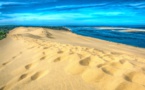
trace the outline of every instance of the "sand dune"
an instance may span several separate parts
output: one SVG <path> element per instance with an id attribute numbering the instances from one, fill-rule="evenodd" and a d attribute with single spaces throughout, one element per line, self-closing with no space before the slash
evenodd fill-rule
<path id="1" fill-rule="evenodd" d="M 28 28 L 22 27 L 13 29 L 6 38 L 0 41 L 0 90 L 145 90 L 145 49 L 133 47 L 101 40 L 87 37 L 80 36 L 72 33 L 68 31 L 61 31 L 42 28 L 34 28 L 30 27 Z"/>

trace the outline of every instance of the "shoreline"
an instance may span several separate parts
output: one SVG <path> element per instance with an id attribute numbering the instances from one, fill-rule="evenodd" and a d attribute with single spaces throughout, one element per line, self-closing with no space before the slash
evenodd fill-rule
<path id="1" fill-rule="evenodd" d="M 73 29 L 69 28 L 71 27 L 63 26 L 57 26 L 59 27 L 55 26 L 43 26 L 45 27 L 38 26 L 40 27 L 36 26 L 34 27 L 37 28 L 46 28 L 55 30 L 56 29 L 60 30 L 69 31 L 75 34 L 83 36 L 88 37 L 99 39 L 111 42 L 115 42 L 115 43 L 127 45 L 139 48 L 145 48 L 143 45 L 139 44 L 134 44 L 139 42 L 135 41 L 134 43 L 130 44 L 130 43 L 134 41 L 130 41 L 129 43 L 129 39 L 125 44 L 125 41 L 120 41 L 112 39 L 111 41 L 111 39 L 107 39 L 107 36 L 105 40 L 105 36 L 103 39 L 103 36 L 99 37 L 94 37 L 90 35 L 86 35 L 80 34 L 76 32 L 73 32 Z M 120 30 L 117 32 L 124 32 L 128 33 L 126 32 L 130 33 L 142 32 L 145 30 L 141 29 L 130 28 L 132 27 L 129 28 L 117 27 L 95 27 L 98 28 L 103 28 L 101 29 L 100 30 L 104 29 L 103 30 L 108 28 L 109 30 L 114 29 L 127 29 L 125 30 Z M 9 28 L 12 27 L 12 28 L 17 27 L 15 26 L 9 26 Z M 115 37 L 113 38 L 117 38 L 119 37 Z M 20 26 L 16 26 L 18 27 L 20 27 Z M 141 38 L 140 38 L 141 40 L 143 39 Z M 26 26 L 29 27 L 31 26 Z M 130 39 L 132 38 L 131 36 Z M 129 32 L 128 31 L 129 29 Z M 130 31 L 131 29 L 131 32 Z M 137 31 L 138 30 L 140 31 Z"/>
<path id="2" fill-rule="evenodd" d="M 139 32 L 142 30 L 144 29 L 135 29 L 131 28 L 133 29 L 130 28 L 129 30 L 135 30 L 135 32 L 128 32 L 125 30 L 112 30 L 111 26 L 109 30 L 106 30 L 107 27 L 102 30 L 103 29 L 95 29 L 95 27 L 91 28 L 93 27 L 88 27 L 86 28 L 82 27 L 80 28 L 71 28 L 73 33 L 75 33 L 79 35 L 84 35 L 82 36 L 90 37 L 94 38 L 108 41 L 118 43 L 132 46 L 141 48 L 145 48 L 145 44 L 144 41 L 145 41 L 144 37 L 144 33 L 143 32 Z M 114 26 L 114 29 L 117 29 L 117 27 L 115 28 Z M 137 32 L 136 32 L 137 30 L 141 30 Z"/>
<path id="3" fill-rule="evenodd" d="M 69 32 L 66 31 L 54 30 L 43 28 L 35 28 L 31 27 L 27 28 L 23 27 L 19 27 L 14 29 L 9 32 L 8 37 L 0 41 L 0 84 L 0 90 L 26 90 L 30 89 L 37 90 L 43 89 L 47 90 L 51 89 L 52 90 L 137 90 L 135 89 L 143 90 L 145 89 L 144 85 L 145 81 L 145 49 L 137 48 L 130 46 L 119 44 L 98 39 L 94 38 L 86 37 Z"/>
<path id="4" fill-rule="evenodd" d="M 78 43 L 73 44 L 75 43 L 67 42 L 58 41 L 63 44 L 64 44 L 68 43 L 66 44 L 72 44 L 76 46 L 83 46 L 91 48 L 98 48 L 102 50 L 106 50 L 115 51 L 117 50 L 111 50 L 111 48 L 117 48 L 113 46 L 121 46 L 117 51 L 121 52 L 125 51 L 132 52 L 131 55 L 134 55 L 135 52 L 142 52 L 142 54 L 140 53 L 136 55 L 138 55 L 142 57 L 143 56 L 144 58 L 145 52 L 145 48 L 134 46 L 126 44 L 115 42 L 101 39 L 97 38 L 95 38 L 88 36 L 80 35 L 72 32 L 71 29 L 64 27 L 64 28 L 68 29 L 69 33 L 73 34 L 73 36 L 75 36 L 80 37 L 81 40 L 83 40 L 83 42 L 85 42 L 89 41 L 87 44 L 86 43 L 82 44 L 77 42 Z M 95 42 L 100 43 L 108 43 L 108 47 L 106 44 L 107 49 L 103 48 L 97 47 L 97 45 L 90 45 Z M 26 27 L 29 28 L 41 28 L 42 30 L 42 27 Z M 61 31 L 58 30 L 55 31 L 61 32 L 62 31 L 64 32 L 67 30 L 59 30 Z M 51 30 L 51 29 L 49 28 L 43 28 L 46 29 Z M 16 27 L 19 28 L 24 28 L 22 27 Z M 86 39 L 82 39 L 81 38 L 85 38 Z M 8 35 L 10 33 L 9 31 Z M 53 30 L 54 30 L 56 29 L 52 29 Z M 89 45 L 87 45 L 88 44 L 89 42 Z M 63 39 L 65 39 L 64 37 Z M 58 42 L 57 40 L 56 42 Z"/>

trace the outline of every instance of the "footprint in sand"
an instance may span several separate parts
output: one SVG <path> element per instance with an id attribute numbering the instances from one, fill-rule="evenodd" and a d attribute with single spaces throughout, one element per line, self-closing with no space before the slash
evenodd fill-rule
<path id="1" fill-rule="evenodd" d="M 121 55 L 121 53 L 117 52 L 111 52 L 112 55 Z"/>
<path id="2" fill-rule="evenodd" d="M 10 60 L 6 62 L 1 65 L 6 65 L 12 61 L 13 60 Z M 18 56 L 13 56 L 12 59 L 14 59 Z"/>
<path id="3" fill-rule="evenodd" d="M 105 66 L 101 68 L 103 72 L 109 75 L 114 75 L 112 76 L 116 75 L 114 76 L 122 74 L 121 72 L 123 72 L 121 70 L 110 65 L 106 65 L 108 66 Z"/>
<path id="4" fill-rule="evenodd" d="M 128 73 L 127 75 L 125 75 L 124 79 L 131 82 L 137 83 L 143 85 L 145 85 L 145 74 L 142 72 L 132 72 Z"/>
<path id="5" fill-rule="evenodd" d="M 41 71 L 37 72 L 31 76 L 31 80 L 33 80 L 31 81 L 39 79 L 46 75 L 48 72 L 49 71 Z"/>
<path id="6" fill-rule="evenodd" d="M 60 50 L 56 53 L 60 54 L 64 52 L 63 51 Z"/>
<path id="7" fill-rule="evenodd" d="M 84 66 L 88 66 L 91 60 L 90 57 L 86 57 L 88 58 L 82 59 L 79 63 L 79 64 Z"/>
<path id="8" fill-rule="evenodd" d="M 22 80 L 28 76 L 27 74 L 23 74 L 19 77 L 18 81 Z"/>
<path id="9" fill-rule="evenodd" d="M 145 67 L 143 67 L 142 70 L 145 71 Z"/>
<path id="10" fill-rule="evenodd" d="M 22 52 L 18 53 L 21 54 L 22 54 Z"/>
<path id="11" fill-rule="evenodd" d="M 106 64 L 100 64 L 96 66 L 98 67 L 99 68 L 100 68 Z"/>
<path id="12" fill-rule="evenodd" d="M 26 71 L 27 70 L 31 68 L 32 66 L 32 64 L 29 64 L 25 66 Z"/>
<path id="13" fill-rule="evenodd" d="M 123 60 L 123 59 L 119 61 L 122 65 L 123 64 L 127 61 L 125 60 Z"/>
<path id="14" fill-rule="evenodd" d="M 0 70 L 1 69 L 5 66 L 11 63 L 13 60 L 9 60 L 9 61 L 2 63 L 2 65 L 0 66 Z"/>
<path id="15" fill-rule="evenodd" d="M 127 76 L 124 76 L 124 79 L 127 81 L 132 82 L 131 78 Z"/>
<path id="16" fill-rule="evenodd" d="M 14 56 L 10 59 L 13 59 L 3 63 L 2 62 L 2 66 L 4 66 L 12 62 L 17 56 Z"/>
<path id="17" fill-rule="evenodd" d="M 11 80 L 10 82 L 7 83 L 6 85 L 0 88 L 0 90 L 5 90 L 6 89 L 7 90 L 10 90 L 17 85 L 16 82 L 18 82 L 21 81 L 27 78 L 28 79 L 27 77 L 30 77 L 30 79 L 31 81 L 36 80 L 41 78 L 44 76 L 48 73 L 48 71 L 44 70 L 43 71 L 39 71 L 33 74 L 32 73 L 26 73 L 19 76 L 18 78 L 15 78 Z M 19 83 L 18 84 L 19 84 Z"/>
<path id="18" fill-rule="evenodd" d="M 0 90 L 4 90 L 5 88 L 5 86 L 4 86 L 0 88 Z"/>
<path id="19" fill-rule="evenodd" d="M 4 66 L 8 64 L 9 63 L 11 63 L 9 61 L 2 64 Z"/>
<path id="20" fill-rule="evenodd" d="M 42 49 L 48 49 L 50 47 L 45 47 Z"/>
<path id="21" fill-rule="evenodd" d="M 112 75 L 112 73 L 108 70 L 106 68 L 102 68 L 102 71 L 107 74 Z"/>
<path id="22" fill-rule="evenodd" d="M 44 55 L 45 55 L 45 52 L 41 53 Z"/>
<path id="23" fill-rule="evenodd" d="M 11 58 L 14 59 L 17 57 L 15 56 L 13 57 Z"/>
<path id="24" fill-rule="evenodd" d="M 47 57 L 45 56 L 44 56 L 39 59 L 42 60 L 43 60 Z"/>
<path id="25" fill-rule="evenodd" d="M 33 63 L 28 64 L 24 66 L 18 68 L 11 73 L 15 75 L 19 74 L 19 75 L 27 70 L 29 70 L 37 66 L 39 64 L 37 62 L 33 62 Z"/>
<path id="26" fill-rule="evenodd" d="M 25 65 L 25 69 L 28 70 L 36 66 L 38 64 L 35 62 L 33 63 L 32 63 Z"/>
<path id="27" fill-rule="evenodd" d="M 59 57 L 55 59 L 54 62 L 58 62 L 61 61 L 61 58 Z"/>

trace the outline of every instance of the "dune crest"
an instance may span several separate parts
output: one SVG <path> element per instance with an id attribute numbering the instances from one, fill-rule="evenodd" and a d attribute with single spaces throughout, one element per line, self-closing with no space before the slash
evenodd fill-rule
<path id="1" fill-rule="evenodd" d="M 120 44 L 105 41 L 97 39 L 90 38 L 77 35 L 70 32 L 54 30 L 43 28 L 34 28 L 30 27 L 28 28 L 22 27 L 18 27 L 20 28 L 16 28 L 9 32 L 8 37 L 0 42 L 0 90 L 145 90 L 145 49 L 137 48 Z"/>

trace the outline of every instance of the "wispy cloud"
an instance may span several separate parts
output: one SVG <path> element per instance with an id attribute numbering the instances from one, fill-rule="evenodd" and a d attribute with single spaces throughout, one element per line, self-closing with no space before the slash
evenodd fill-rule
<path id="1" fill-rule="evenodd" d="M 21 5 L 26 4 L 32 4 L 41 3 L 52 2 L 56 2 L 58 0 L 51 0 L 43 1 L 43 2 L 40 0 L 23 0 L 25 1 L 17 0 L 7 0 L 9 1 L 5 0 L 1 0 L 0 2 L 0 6 L 3 5 L 8 5 L 17 4 Z"/>
<path id="2" fill-rule="evenodd" d="M 130 3 L 127 5 L 133 6 L 137 6 L 144 5 L 145 3 L 145 2 L 133 2 L 135 3 Z"/>
<path id="3" fill-rule="evenodd" d="M 23 14 L 19 13 L 14 13 L 16 14 L 2 14 L 5 16 L 10 17 L 17 20 L 59 20 L 67 18 L 71 18 L 77 16 L 79 16 L 79 14 L 72 14 L 74 13 L 67 14 L 69 13 L 65 14 L 67 13 L 55 14 L 47 14 L 39 13 L 35 14 L 29 13 L 21 13 Z"/>
<path id="4" fill-rule="evenodd" d="M 129 3 L 128 5 L 134 8 L 136 8 L 140 9 L 145 8 L 145 2 L 136 2 L 132 3 Z"/>
<path id="5" fill-rule="evenodd" d="M 35 23 L 34 21 L 42 22 L 46 21 L 45 22 L 57 21 L 54 23 L 65 21 L 77 23 L 80 22 L 90 23 L 91 21 L 95 23 L 104 23 L 102 22 L 111 23 L 119 23 L 124 22 L 128 23 L 131 22 L 135 23 L 141 21 L 145 21 L 145 1 L 141 0 L 135 2 L 131 2 L 127 0 L 118 0 L 121 2 L 116 2 L 116 0 L 111 1 L 111 2 L 107 0 L 100 0 L 102 1 L 96 0 L 87 0 L 82 2 L 82 0 L 70 0 L 72 1 L 64 0 L 24 0 L 26 1 L 18 0 L 0 0 L 0 15 L 1 15 L 0 19 L 0 23 L 5 23 L 5 22 L 9 23 L 14 22 L 20 23 L 19 22 L 27 22 Z"/>
<path id="6" fill-rule="evenodd" d="M 5 5 L 9 5 L 18 4 L 21 5 L 19 4 L 23 5 L 21 4 L 27 4 L 29 3 L 19 2 L 0 2 L 0 6 Z"/>
<path id="7" fill-rule="evenodd" d="M 69 5 L 57 6 L 45 8 L 36 9 L 39 10 L 61 10 L 66 9 L 64 10 L 68 9 L 72 9 L 83 8 L 95 7 L 107 5 L 107 3 L 102 3 L 98 4 L 92 4 L 78 5 Z"/>
<path id="8" fill-rule="evenodd" d="M 101 12 L 97 12 L 93 14 L 97 15 L 110 16 L 111 16 L 124 15 L 126 13 L 119 11 L 121 12 L 117 11 L 113 11 L 107 12 L 103 12 L 99 11 Z"/>
<path id="9" fill-rule="evenodd" d="M 39 3 L 40 2 L 35 1 L 31 2 L 21 2 L 15 1 L 17 2 L 13 1 L 9 2 L 10 1 L 5 1 L 1 2 L 0 0 L 0 6 L 7 5 L 27 5 L 27 4 L 31 5 Z"/>

